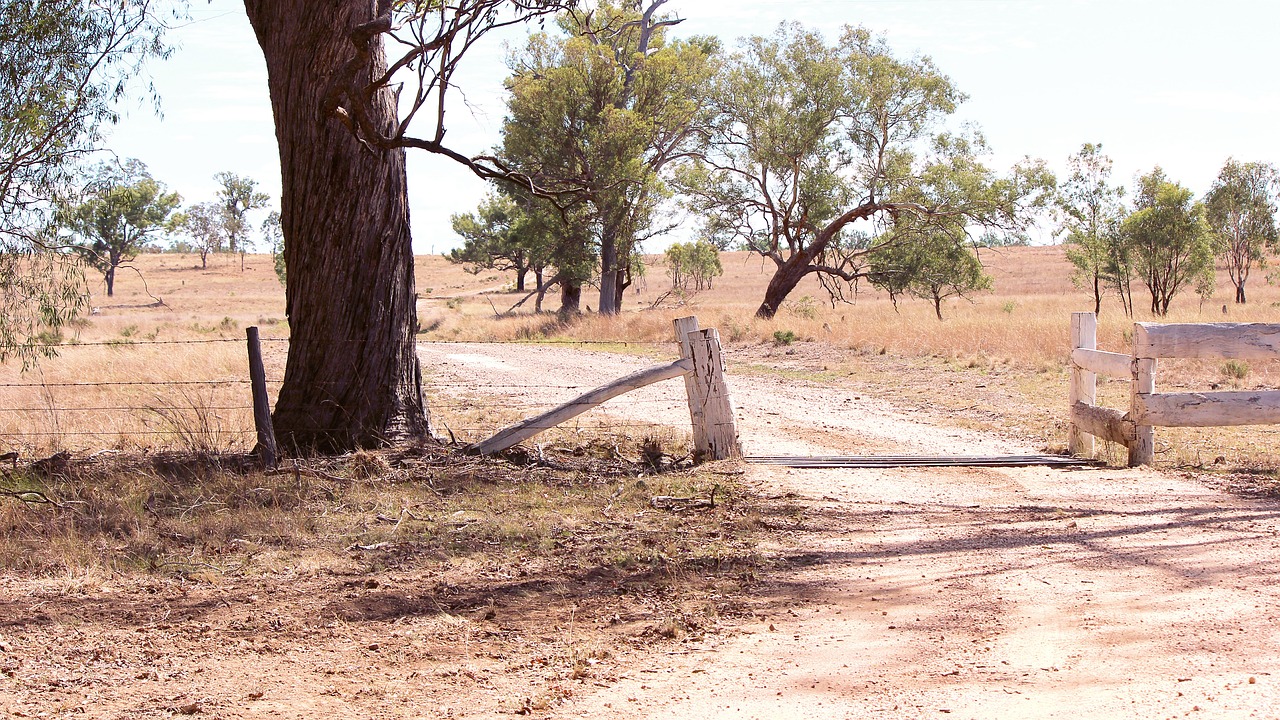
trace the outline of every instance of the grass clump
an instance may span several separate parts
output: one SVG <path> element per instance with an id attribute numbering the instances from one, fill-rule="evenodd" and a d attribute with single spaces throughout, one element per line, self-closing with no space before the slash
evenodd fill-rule
<path id="1" fill-rule="evenodd" d="M 1221 372 L 1224 377 L 1234 380 L 1243 380 L 1248 376 L 1250 368 L 1248 364 L 1242 361 L 1232 359 L 1226 361 L 1221 368 Z"/>

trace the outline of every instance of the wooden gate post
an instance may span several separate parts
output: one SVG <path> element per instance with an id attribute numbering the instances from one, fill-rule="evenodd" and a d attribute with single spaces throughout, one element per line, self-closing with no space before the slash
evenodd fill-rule
<path id="1" fill-rule="evenodd" d="M 259 330 L 256 326 L 246 327 L 249 366 L 253 400 L 253 407 L 257 438 L 257 445 L 254 450 L 259 454 L 265 469 L 273 469 L 277 466 L 278 450 L 270 412 L 270 403 L 266 388 L 265 371 L 262 359 L 259 337 Z"/>
<path id="2" fill-rule="evenodd" d="M 1069 395 L 1069 419 L 1068 444 L 1070 455 L 1091 458 L 1095 455 L 1095 440 L 1093 436 L 1083 431 L 1075 422 L 1075 410 L 1077 403 L 1093 406 L 1096 402 L 1096 374 L 1088 371 L 1072 362 Z M 1071 322 L 1071 349 L 1081 348 L 1097 350 L 1097 319 L 1096 314 L 1089 312 L 1072 313 Z"/>
<path id="3" fill-rule="evenodd" d="M 742 451 L 736 428 L 732 403 L 724 377 L 725 366 L 718 332 L 715 328 L 691 332 L 686 336 L 691 347 L 694 369 L 687 377 L 692 377 L 695 392 L 690 396 L 691 413 L 695 402 L 701 409 L 700 417 L 694 414 L 694 422 L 701 420 L 701 431 L 695 423 L 694 430 L 696 459 L 719 460 L 742 457 Z"/>
<path id="4" fill-rule="evenodd" d="M 1134 341 L 1133 358 L 1133 374 L 1131 386 L 1131 396 L 1130 417 L 1136 417 L 1139 394 L 1151 394 L 1155 392 L 1156 358 L 1141 356 L 1152 352 L 1147 347 L 1145 329 L 1135 322 L 1133 337 Z M 1136 425 L 1136 439 L 1129 447 L 1128 463 L 1130 467 L 1154 464 L 1154 425 Z"/>
<path id="5" fill-rule="evenodd" d="M 703 405 L 698 399 L 698 390 L 694 374 L 690 372 L 684 376 L 684 381 L 691 419 L 691 424 L 694 441 L 695 449 L 706 448 Z M 692 344 L 689 336 L 699 330 L 699 323 L 696 316 L 689 317 L 677 318 L 673 321 L 676 339 L 680 346 L 681 359 L 693 360 Z"/>

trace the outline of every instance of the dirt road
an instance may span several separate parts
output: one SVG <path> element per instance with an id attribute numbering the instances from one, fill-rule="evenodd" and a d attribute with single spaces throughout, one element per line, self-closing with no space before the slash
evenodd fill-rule
<path id="1" fill-rule="evenodd" d="M 724 633 L 622 669 L 617 682 L 579 694 L 552 714 L 564 718 L 825 718 L 1280 717 L 1280 587 L 1280 503 L 1230 496 L 1174 474 L 1118 469 L 971 469 L 801 470 L 749 465 L 749 478 L 768 496 L 793 496 L 798 508 L 791 524 L 777 528 L 785 568 L 764 584 L 751 622 L 726 621 Z M 731 374 L 731 387 L 748 455 L 822 453 L 1025 454 L 1039 451 L 1020 442 L 919 421 L 851 391 Z M 640 358 L 570 349 L 494 345 L 431 345 L 420 349 L 437 383 L 555 403 L 579 392 L 571 387 L 530 388 L 523 385 L 592 386 L 652 363 Z M 615 400 L 604 409 L 613 416 L 687 426 L 682 385 L 670 381 Z"/>

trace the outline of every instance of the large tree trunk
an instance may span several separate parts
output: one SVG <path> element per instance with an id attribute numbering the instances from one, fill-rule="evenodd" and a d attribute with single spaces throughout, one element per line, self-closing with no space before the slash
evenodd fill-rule
<path id="1" fill-rule="evenodd" d="M 606 224 L 601 235 L 600 265 L 601 271 L 599 302 L 599 314 L 604 315 L 613 315 L 619 312 L 617 297 L 620 280 L 618 247 L 613 229 Z"/>
<path id="2" fill-rule="evenodd" d="M 560 281 L 561 289 L 561 305 L 558 313 L 563 320 L 581 314 L 582 282 L 575 279 L 565 279 Z"/>
<path id="3" fill-rule="evenodd" d="M 287 268 L 286 305 L 291 335 L 285 375 L 273 416 L 281 447 L 298 452 L 338 452 L 424 436 L 429 430 L 414 337 L 416 306 L 403 149 L 382 151 L 362 146 L 341 123 L 321 110 L 328 80 L 356 53 L 347 33 L 375 17 L 371 0 L 245 0 L 246 9 L 265 57 L 281 162 L 282 179 L 281 218 Z M 389 126 L 395 121 L 396 103 L 389 90 L 375 97 L 372 115 Z M 375 39 L 369 76 L 381 73 L 386 59 L 379 39 Z"/>
<path id="4" fill-rule="evenodd" d="M 763 319 L 769 319 L 774 317 L 782 304 L 788 296 L 810 271 L 812 257 L 806 253 L 798 253 L 789 258 L 785 263 L 778 266 L 766 289 L 764 300 L 756 312 L 757 317 Z"/>
<path id="5" fill-rule="evenodd" d="M 1236 295 L 1235 302 L 1238 304 L 1246 304 L 1246 299 L 1245 284 L 1242 280 L 1236 287 Z"/>

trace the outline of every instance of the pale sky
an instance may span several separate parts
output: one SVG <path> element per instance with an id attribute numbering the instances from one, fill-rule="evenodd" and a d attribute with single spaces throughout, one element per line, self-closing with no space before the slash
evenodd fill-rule
<path id="1" fill-rule="evenodd" d="M 1023 156 L 1043 158 L 1061 175 L 1067 158 L 1085 142 L 1099 142 L 1115 162 L 1115 181 L 1131 187 L 1134 176 L 1161 164 L 1169 177 L 1203 194 L 1227 158 L 1280 163 L 1280 83 L 1275 74 L 1280 67 L 1280 3 L 1258 0 L 888 0 L 671 0 L 664 8 L 685 19 L 676 33 L 719 35 L 730 49 L 741 36 L 771 33 L 780 21 L 794 20 L 836 39 L 843 24 L 863 25 L 884 36 L 899 55 L 929 55 L 969 98 L 956 117 L 980 126 L 995 152 L 993 163 L 1002 170 Z M 152 68 L 165 116 L 159 120 L 147 106 L 132 107 L 106 144 L 120 156 L 142 159 L 158 179 L 192 203 L 212 199 L 216 187 L 212 174 L 225 170 L 254 178 L 279 202 L 279 168 L 263 60 L 240 1 L 193 2 L 193 23 L 173 33 L 182 48 L 171 60 Z M 472 211 L 488 189 L 485 183 L 444 158 L 410 151 L 409 182 L 415 251 L 439 253 L 460 243 L 448 227 L 451 213 Z M 464 60 L 465 75 L 458 79 L 470 109 L 458 105 L 452 112 L 448 139 L 467 153 L 481 153 L 496 144 L 503 113 L 504 39 L 496 37 Z M 523 32 L 507 34 L 505 41 L 522 44 Z"/>

